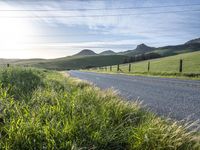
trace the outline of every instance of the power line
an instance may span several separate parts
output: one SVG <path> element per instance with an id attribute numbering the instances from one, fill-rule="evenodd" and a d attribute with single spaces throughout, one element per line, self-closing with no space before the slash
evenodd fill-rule
<path id="1" fill-rule="evenodd" d="M 109 1 L 113 2 L 111 1 L 116 1 L 120 2 L 120 0 L 59 0 L 59 2 L 87 2 L 98 1 L 103 1 L 104 2 Z M 17 2 L 21 3 L 20 2 L 32 3 L 41 2 L 58 2 L 57 0 L 31 0 L 33 1 L 29 0 L 17 0 L 18 1 Z M 2 0 L 2 2 L 16 2 L 16 1 L 16 0 Z"/>
<path id="2" fill-rule="evenodd" d="M 88 8 L 84 9 L 85 8 L 79 9 L 28 9 L 16 10 L 18 9 L 14 10 L 16 9 L 10 10 L 12 9 L 4 10 L 5 9 L 0 10 L 1 11 L 86 11 L 101 10 L 123 10 L 138 9 L 144 9 L 159 8 L 177 7 L 193 6 L 199 6 L 200 4 L 183 4 L 179 5 L 173 5 L 157 6 L 152 6 L 136 7 L 127 7 L 111 8 L 90 8 L 92 9 Z"/>
<path id="3" fill-rule="evenodd" d="M 29 19 L 34 18 L 80 18 L 85 17 L 83 18 L 90 17 L 108 17 L 123 16 L 136 16 L 147 15 L 154 14 L 156 15 L 170 13 L 179 13 L 194 12 L 199 12 L 200 10 L 200 9 L 195 9 L 197 10 L 187 10 L 171 11 L 155 12 L 144 13 L 136 14 L 115 14 L 99 15 L 91 15 L 77 16 L 67 15 L 69 16 L 55 15 L 37 16 L 0 16 L 0 18 L 26 18 L 28 19 L 31 18 Z"/>
<path id="4" fill-rule="evenodd" d="M 49 38 L 56 37 L 61 37 L 76 36 L 97 36 L 95 35 L 101 36 L 99 35 L 106 36 L 112 36 L 117 34 L 115 33 L 105 33 L 107 34 L 101 33 L 87 33 L 73 34 L 75 33 L 71 34 L 65 33 L 67 34 L 46 34 L 30 35 L 24 35 L 27 37 L 39 37 L 40 39 L 40 37 L 44 38 L 42 37 L 47 38 L 45 37 Z M 136 30 L 135 33 L 123 34 L 123 33 L 119 35 L 124 36 L 130 36 L 138 34 L 149 33 L 157 33 L 161 32 L 160 33 L 172 31 L 180 32 L 180 29 L 179 31 L 176 29 L 164 29 L 160 30 L 152 30 L 137 32 Z M 167 33 L 164 35 L 172 35 L 181 34 L 179 33 L 169 34 Z M 180 33 L 183 34 L 185 35 L 185 33 Z M 194 28 L 197 29 L 199 28 Z"/>

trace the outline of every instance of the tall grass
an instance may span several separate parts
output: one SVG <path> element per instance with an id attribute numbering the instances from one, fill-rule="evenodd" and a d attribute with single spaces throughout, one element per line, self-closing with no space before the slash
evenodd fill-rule
<path id="1" fill-rule="evenodd" d="M 158 117 L 151 113 L 146 111 L 136 102 L 126 102 L 110 90 L 102 91 L 84 82 L 73 79 L 69 77 L 65 77 L 60 73 L 44 70 L 20 68 L 12 68 L 0 70 L 0 144 L 0 149 L 89 149 L 104 149 L 108 150 L 133 149 L 139 150 L 160 149 L 177 149 L 184 150 L 199 149 L 199 137 L 196 133 L 187 130 L 188 125 L 180 125 L 179 123 L 165 120 Z"/>

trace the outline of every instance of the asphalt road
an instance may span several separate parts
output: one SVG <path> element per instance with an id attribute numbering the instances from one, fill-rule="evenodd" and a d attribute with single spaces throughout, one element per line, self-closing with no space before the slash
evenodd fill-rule
<path id="1" fill-rule="evenodd" d="M 130 100 L 135 100 L 139 98 L 139 100 L 143 101 L 143 104 L 152 111 L 162 116 L 168 117 L 179 120 L 188 119 L 195 120 L 200 119 L 200 81 L 190 80 L 186 80 L 166 78 L 143 77 L 141 76 L 132 76 L 117 74 L 103 74 L 87 72 L 74 71 L 70 71 L 70 74 L 75 77 L 91 82 L 102 89 L 113 88 L 118 91 L 120 95 Z"/>

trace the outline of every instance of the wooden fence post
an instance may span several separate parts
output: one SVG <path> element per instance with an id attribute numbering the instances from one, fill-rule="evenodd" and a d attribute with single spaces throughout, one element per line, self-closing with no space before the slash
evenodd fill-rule
<path id="1" fill-rule="evenodd" d="M 148 73 L 150 70 L 150 60 L 148 63 Z"/>
<path id="2" fill-rule="evenodd" d="M 119 68 L 119 63 L 117 66 L 117 71 L 121 70 Z"/>
<path id="3" fill-rule="evenodd" d="M 129 64 L 129 72 L 131 72 L 131 64 Z"/>
<path id="4" fill-rule="evenodd" d="M 180 59 L 179 70 L 180 73 L 182 73 L 183 69 L 183 61 L 184 60 Z"/>
<path id="5" fill-rule="evenodd" d="M 110 66 L 110 71 L 112 71 L 112 66 Z"/>

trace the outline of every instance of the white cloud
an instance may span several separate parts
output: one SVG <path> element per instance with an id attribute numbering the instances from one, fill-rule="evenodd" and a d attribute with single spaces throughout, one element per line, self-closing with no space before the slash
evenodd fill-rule
<path id="1" fill-rule="evenodd" d="M 192 14 L 186 13 L 155 14 L 126 16 L 106 17 L 75 17 L 57 18 L 56 16 L 83 16 L 100 14 L 98 15 L 115 14 L 140 14 L 173 10 L 178 10 L 175 6 L 174 8 L 146 9 L 125 10 L 99 11 L 67 11 L 57 12 L 53 11 L 37 12 L 28 12 L 18 16 L 54 16 L 56 17 L 48 18 L 39 17 L 35 19 L 26 19 L 37 27 L 39 32 L 41 29 L 45 31 L 46 26 L 58 29 L 55 31 L 48 30 L 48 34 L 52 34 L 59 30 L 62 32 L 61 25 L 63 25 L 67 28 L 74 27 L 81 27 L 79 26 L 87 27 L 89 31 L 103 35 L 112 35 L 113 37 L 108 40 L 106 39 L 98 40 L 94 38 L 91 42 L 79 42 L 53 43 L 47 40 L 43 43 L 29 43 L 26 48 L 33 49 L 33 48 L 48 51 L 48 50 L 55 54 L 60 53 L 65 53 L 72 54 L 83 48 L 91 48 L 97 51 L 101 51 L 106 49 L 123 50 L 131 48 L 133 49 L 137 44 L 144 43 L 148 44 L 151 46 L 157 46 L 175 44 L 184 42 L 199 35 L 199 28 L 200 22 L 196 13 Z M 70 2 L 62 1 L 48 1 L 48 3 L 44 1 L 37 1 L 39 2 L 9 3 L 0 3 L 0 5 L 14 5 L 16 9 L 54 9 L 59 10 L 81 8 L 79 9 L 88 8 L 96 8 L 125 7 L 148 6 L 155 5 L 150 1 L 143 2 L 137 1 L 133 4 L 132 1 L 123 2 L 115 1 L 100 1 L 78 2 L 68 1 Z M 121 36 L 127 36 L 127 39 L 120 39 Z M 77 36 L 79 31 L 73 31 Z M 88 41 L 86 36 L 82 40 Z M 190 7 L 186 7 L 182 9 L 190 9 Z M 65 49 L 71 49 L 70 53 Z M 5 15 L 14 15 L 8 13 Z M 119 36 L 118 40 L 114 39 Z M 54 53 L 52 49 L 56 49 Z M 1 16 L 6 14 L 0 14 Z"/>

